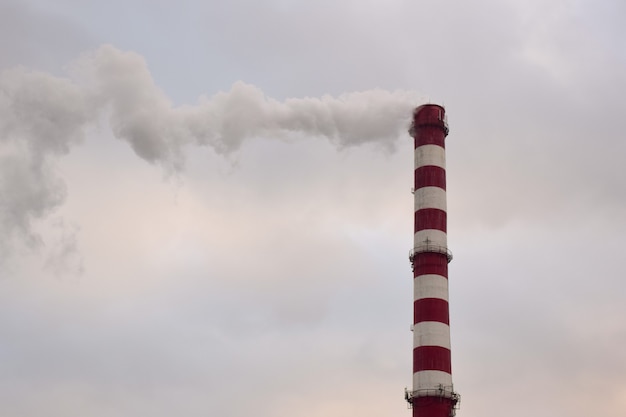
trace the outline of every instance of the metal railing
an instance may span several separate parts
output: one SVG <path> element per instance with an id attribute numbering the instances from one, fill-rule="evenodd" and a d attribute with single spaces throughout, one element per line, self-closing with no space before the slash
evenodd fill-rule
<path id="1" fill-rule="evenodd" d="M 452 404 L 451 416 L 455 415 L 460 406 L 461 396 L 453 390 L 453 386 L 442 386 L 441 384 L 439 388 L 423 389 L 412 391 L 410 391 L 405 387 L 405 399 L 408 404 L 408 408 L 413 408 L 413 398 L 422 398 L 426 397 L 435 398 L 445 398 L 451 400 Z"/>
<path id="2" fill-rule="evenodd" d="M 438 253 L 446 255 L 449 264 L 453 258 L 452 252 L 448 248 L 443 246 L 427 243 L 423 245 L 417 246 L 410 250 L 409 255 L 409 259 L 412 264 L 416 254 L 428 252 L 433 253 Z"/>
<path id="3" fill-rule="evenodd" d="M 413 120 L 409 129 L 409 135 L 414 136 L 417 126 L 425 126 L 429 125 L 434 126 L 443 127 L 446 135 L 449 133 L 449 129 L 447 121 L 447 117 L 444 117 L 444 119 L 437 117 L 426 117 L 419 119 L 419 121 L 416 125 L 415 120 Z"/>

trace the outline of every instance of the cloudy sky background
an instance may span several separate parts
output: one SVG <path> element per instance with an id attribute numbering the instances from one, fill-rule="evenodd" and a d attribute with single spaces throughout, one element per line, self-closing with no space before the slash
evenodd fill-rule
<path id="1" fill-rule="evenodd" d="M 440 1 L 232 1 L 228 2 L 156 1 L 0 0 L 0 416 L 257 416 L 261 417 L 408 416 L 402 390 L 411 382 L 412 276 L 407 254 L 412 244 L 412 141 L 404 131 L 403 108 L 429 100 L 446 105 L 451 131 L 447 140 L 449 244 L 456 258 L 450 265 L 453 380 L 462 397 L 460 417 L 624 415 L 626 411 L 626 312 L 623 256 L 626 245 L 626 143 L 623 139 L 626 83 L 626 8 L 621 1 L 476 1 L 471 4 Z M 338 117 L 335 124 L 324 124 L 329 107 Z"/>

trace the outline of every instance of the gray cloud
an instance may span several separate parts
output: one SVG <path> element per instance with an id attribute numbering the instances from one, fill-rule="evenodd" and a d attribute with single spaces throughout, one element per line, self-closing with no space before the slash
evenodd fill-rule
<path id="1" fill-rule="evenodd" d="M 450 266 L 453 366 L 456 389 L 463 395 L 459 417 L 499 415 L 503 410 L 515 416 L 624 415 L 624 245 L 626 233 L 623 135 L 624 48 L 623 1 L 404 2 L 199 2 L 23 0 L 57 22 L 79 22 L 95 34 L 98 41 L 141 52 L 154 80 L 141 87 L 151 99 L 144 103 L 127 91 L 120 92 L 194 132 L 165 131 L 152 148 L 138 137 L 135 146 L 169 172 L 184 166 L 184 181 L 174 197 L 161 172 L 127 151 L 133 131 L 152 133 L 138 115 L 110 126 L 128 136 L 116 142 L 108 128 L 88 133 L 84 145 L 68 153 L 48 151 L 45 177 L 67 182 L 57 190 L 65 201 L 55 212 L 80 223 L 80 244 L 88 263 L 87 275 L 78 281 L 45 280 L 55 270 L 39 268 L 22 252 L 13 279 L 0 279 L 0 326 L 5 336 L 1 412 L 11 416 L 166 416 L 171 414 L 241 416 L 411 415 L 402 399 L 402 387 L 411 382 L 411 276 L 405 251 L 411 246 L 411 140 L 405 135 L 397 144 L 403 151 L 380 156 L 379 145 L 355 147 L 340 152 L 341 138 L 327 142 L 256 122 L 227 129 L 238 135 L 229 156 L 218 134 L 204 134 L 202 102 L 212 102 L 212 95 L 196 101 L 198 91 L 224 91 L 226 97 L 234 79 L 264 87 L 258 101 L 251 90 L 243 102 L 254 112 L 268 95 L 285 105 L 285 97 L 319 96 L 374 87 L 426 90 L 448 107 L 452 135 L 447 139 L 449 243 L 456 257 Z M 32 49 L 20 47 L 20 40 L 3 52 L 0 63 L 20 62 L 49 71 L 35 56 L 65 63 L 87 47 L 68 53 L 70 41 L 30 16 L 28 31 L 3 23 L 0 29 L 42 41 L 38 28 L 50 36 Z M 100 93 L 94 69 L 72 69 L 67 81 L 89 95 L 104 127 L 115 114 L 112 97 Z M 44 240 L 71 247 L 73 225 L 49 227 L 60 237 L 40 232 Z M 289 143 L 246 136 L 251 124 Z M 2 155 L 23 155 L 5 143 Z M 93 65 L 98 51 L 82 61 Z"/>
<path id="2" fill-rule="evenodd" d="M 83 25 L 57 13 L 48 13 L 35 6 L 29 1 L 3 0 L 0 4 L 0 30 L 2 34 L 0 38 L 0 68 L 6 68 L 18 65 L 23 65 L 57 72 L 70 60 L 75 58 L 77 54 L 97 44 L 88 30 Z"/>

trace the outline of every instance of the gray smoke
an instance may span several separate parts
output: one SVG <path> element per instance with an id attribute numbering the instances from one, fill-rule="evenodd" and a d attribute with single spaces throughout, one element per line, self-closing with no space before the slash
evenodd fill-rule
<path id="1" fill-rule="evenodd" d="M 94 117 L 94 109 L 85 102 L 85 91 L 71 81 L 24 69 L 16 69 L 0 73 L 0 261 L 5 258 L 5 254 L 9 252 L 11 239 L 17 238 L 31 249 L 38 247 L 42 242 L 32 230 L 32 222 L 47 215 L 65 200 L 66 190 L 63 182 L 54 172 L 53 161 L 55 157 L 68 153 L 72 145 L 81 141 L 84 126 Z"/>
<path id="2" fill-rule="evenodd" d="M 184 165 L 184 148 L 191 145 L 211 147 L 217 153 L 226 154 L 238 149 L 246 139 L 253 137 L 281 138 L 294 132 L 326 138 L 340 148 L 376 142 L 390 147 L 406 127 L 411 113 L 419 98 L 412 92 L 375 90 L 315 98 L 292 98 L 280 101 L 265 96 L 258 87 L 237 81 L 229 91 L 201 97 L 195 105 L 175 106 L 155 84 L 143 58 L 137 54 L 105 45 L 75 61 L 70 67 L 69 79 L 21 68 L 0 72 L 0 236 L 0 251 L 7 252 L 9 239 L 18 238 L 32 247 L 41 244 L 32 227 L 33 223 L 49 214 L 64 201 L 66 193 L 63 181 L 54 173 L 54 161 L 82 141 L 86 127 L 104 115 L 108 116 L 111 129 L 116 137 L 129 143 L 134 152 L 143 159 L 171 171 L 181 170 Z"/>

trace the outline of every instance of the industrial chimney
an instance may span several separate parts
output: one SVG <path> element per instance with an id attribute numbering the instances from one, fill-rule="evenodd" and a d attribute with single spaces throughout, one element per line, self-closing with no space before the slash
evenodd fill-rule
<path id="1" fill-rule="evenodd" d="M 405 396 L 414 417 L 454 417 L 460 397 L 453 389 L 451 370 L 451 356 L 448 293 L 448 264 L 453 257 L 447 246 L 446 177 L 445 168 L 445 140 L 448 130 L 444 107 L 438 105 L 428 104 L 414 109 L 412 124 L 409 132 L 414 139 L 414 159 L 415 163 L 414 182 L 414 246 L 409 255 L 414 275 L 413 364 L 413 389 L 406 391 Z"/>

